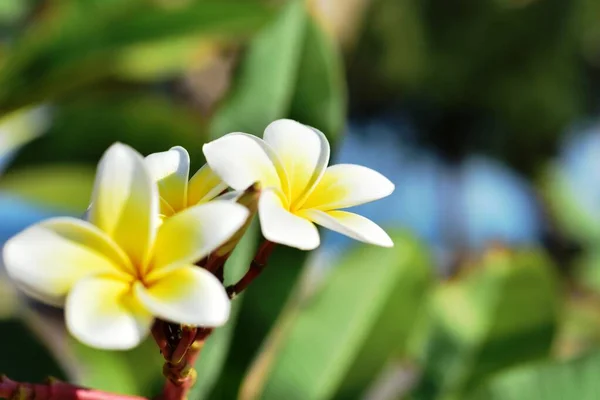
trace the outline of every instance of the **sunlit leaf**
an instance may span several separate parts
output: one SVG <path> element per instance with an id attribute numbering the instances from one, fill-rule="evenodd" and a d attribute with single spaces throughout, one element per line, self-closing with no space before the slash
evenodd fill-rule
<path id="1" fill-rule="evenodd" d="M 598 377 L 600 373 L 600 354 L 595 353 L 585 357 L 565 363 L 551 363 L 530 367 L 517 369 L 498 376 L 489 382 L 490 383 L 467 398 L 469 400 L 572 400 L 592 400 L 600 398 L 600 381 Z"/>
<path id="2" fill-rule="evenodd" d="M 234 35 L 251 31 L 261 25 L 269 17 L 270 9 L 258 1 L 222 0 L 191 1 L 178 6 L 167 7 L 156 1 L 142 0 L 88 2 L 64 2 L 56 6 L 54 17 L 36 24 L 17 42 L 0 70 L 0 109 L 9 109 L 45 99 L 55 98 L 114 73 L 113 66 L 114 59 L 125 49 L 135 45 L 192 35 Z"/>
<path id="3" fill-rule="evenodd" d="M 341 133 L 345 121 L 346 105 L 346 91 L 343 73 L 344 67 L 339 51 L 335 46 L 332 40 L 313 19 L 308 19 L 306 26 L 303 51 L 298 71 L 298 76 L 290 110 L 291 117 L 306 124 L 316 127 L 325 133 L 331 141 Z"/>
<path id="4" fill-rule="evenodd" d="M 432 317 L 429 336 L 422 362 L 423 374 L 420 384 L 413 396 L 417 399 L 434 399 L 446 396 L 460 398 L 465 391 L 479 384 L 491 374 L 520 363 L 542 359 L 548 356 L 554 336 L 558 319 L 559 291 L 553 267 L 542 252 L 526 251 L 514 253 L 499 249 L 489 251 L 481 262 L 475 264 L 464 279 L 451 281 L 439 288 L 432 300 Z"/>
<path id="5" fill-rule="evenodd" d="M 303 46 L 307 16 L 303 1 L 291 0 L 280 12 L 276 19 L 260 31 L 252 41 L 240 69 L 230 96 L 214 117 L 211 129 L 211 136 L 218 137 L 231 131 L 241 131 L 261 135 L 264 128 L 272 121 L 288 114 L 296 85 L 297 77 Z"/>
<path id="6" fill-rule="evenodd" d="M 16 170 L 5 175 L 0 181 L 0 189 L 19 196 L 34 204 L 59 211 L 83 214 L 89 205 L 95 172 L 94 168 L 90 166 L 72 165 L 58 165 L 54 164 L 47 166 L 38 166 Z"/>
<path id="7" fill-rule="evenodd" d="M 385 249 L 363 244 L 337 262 L 332 273 L 315 293 L 301 298 L 285 311 L 265 343 L 262 352 L 247 376 L 241 394 L 242 399 L 329 399 L 337 392 L 357 394 L 381 371 L 386 362 L 402 354 L 416 318 L 431 277 L 431 270 L 421 247 L 412 239 L 404 235 L 396 235 L 394 249 Z"/>
<path id="8" fill-rule="evenodd" d="M 163 359 L 153 339 L 149 338 L 139 346 L 131 350 L 123 351 L 108 351 L 91 348 L 69 337 L 69 344 L 76 357 L 79 378 L 77 383 L 83 386 L 122 394 L 152 396 L 159 392 L 164 382 L 162 371 Z"/>
<path id="9" fill-rule="evenodd" d="M 292 0 L 285 7 L 274 21 L 261 31 L 253 40 L 244 58 L 230 94 L 216 114 L 211 127 L 211 132 L 214 137 L 233 131 L 241 131 L 261 135 L 264 128 L 275 119 L 287 117 L 293 118 L 322 130 L 331 139 L 336 138 L 340 133 L 344 123 L 346 107 L 346 97 L 342 63 L 338 52 L 331 40 L 317 23 L 309 14 L 304 1 Z"/>

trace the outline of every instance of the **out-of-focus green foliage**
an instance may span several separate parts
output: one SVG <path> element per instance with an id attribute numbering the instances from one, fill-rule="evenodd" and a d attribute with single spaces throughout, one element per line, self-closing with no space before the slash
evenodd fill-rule
<path id="1" fill-rule="evenodd" d="M 577 240 L 579 243 L 587 248 L 594 248 L 600 241 L 600 220 L 590 213 L 588 207 L 581 203 L 582 199 L 578 198 L 576 192 L 565 175 L 555 165 L 547 168 L 540 185 L 544 199 L 556 223 L 564 234 Z"/>
<path id="2" fill-rule="evenodd" d="M 291 0 L 280 13 L 275 21 L 257 35 L 251 44 L 233 88 L 224 104 L 214 117 L 211 128 L 211 137 L 217 137 L 231 131 L 241 131 L 261 135 L 264 128 L 273 120 L 284 117 L 299 117 L 303 123 L 317 127 L 325 133 L 330 140 L 339 135 L 344 122 L 345 100 L 341 60 L 330 40 L 309 15 L 304 0 Z"/>
<path id="3" fill-rule="evenodd" d="M 27 107 L 7 114 L 4 114 L 0 120 L 0 156 L 4 156 L 43 134 L 48 128 L 50 122 L 49 109 L 42 107 L 33 108 Z"/>
<path id="4" fill-rule="evenodd" d="M 342 396 L 356 396 L 365 388 L 389 360 L 402 355 L 408 338 L 431 280 L 431 269 L 421 247 L 406 235 L 396 235 L 394 249 L 360 246 L 343 258 L 317 291 L 304 297 L 301 292 L 310 288 L 297 288 L 298 297 L 292 306 L 286 309 L 267 340 L 261 354 L 248 375 L 241 395 L 243 399 L 328 399 L 339 391 Z"/>
<path id="5" fill-rule="evenodd" d="M 568 399 L 593 400 L 600 397 L 600 382 L 598 378 L 600 371 L 600 356 L 597 352 L 583 358 L 563 363 L 551 363 L 519 369 L 500 375 L 483 388 L 467 398 L 469 400 L 564 400 Z"/>
<path id="6" fill-rule="evenodd" d="M 76 367 L 78 371 L 79 382 L 82 386 L 95 388 L 116 393 L 135 395 L 152 396 L 159 392 L 162 385 L 162 369 L 163 359 L 156 347 L 156 344 L 152 338 L 148 338 L 139 346 L 129 351 L 105 351 L 87 347 L 69 336 L 68 344 L 76 359 Z"/>
<path id="7" fill-rule="evenodd" d="M 210 399 L 213 388 L 225 368 L 225 364 L 236 325 L 237 317 L 240 310 L 244 294 L 240 294 L 233 302 L 229 322 L 224 326 L 215 330 L 206 343 L 202 351 L 202 355 L 197 362 L 195 367 L 198 374 L 197 382 L 189 393 L 189 399 L 194 400 Z M 238 244 L 225 266 L 225 285 L 237 282 L 245 273 L 252 260 L 255 251 L 258 234 L 258 224 L 252 224 Z"/>
<path id="8" fill-rule="evenodd" d="M 421 381 L 414 394 L 414 399 L 462 399 L 466 391 L 476 386 L 492 373 L 516 364 L 548 357 L 557 326 L 560 301 L 560 293 L 555 272 L 544 254 L 528 251 L 512 254 L 503 250 L 491 250 L 463 279 L 442 284 L 432 299 L 430 330 L 423 359 L 420 363 L 423 369 Z"/>
<path id="9" fill-rule="evenodd" d="M 30 145 L 16 161 L 15 166 L 63 162 L 95 164 L 105 150 L 116 141 L 124 142 L 134 147 L 143 154 L 166 150 L 175 145 L 183 145 L 189 152 L 195 168 L 199 168 L 203 159 L 201 147 L 205 139 L 203 132 L 204 120 L 191 109 L 175 104 L 166 97 L 141 91 L 127 92 L 123 90 L 109 93 L 91 93 L 81 98 L 59 104 L 55 109 L 54 122 L 48 134 Z"/>
<path id="10" fill-rule="evenodd" d="M 45 206 L 63 212 L 83 214 L 89 205 L 91 191 L 93 185 L 95 170 L 86 165 L 60 165 L 54 164 L 50 166 L 23 168 L 3 176 L 0 182 L 0 190 L 4 190 L 29 201 L 39 206 Z"/>
<path id="11" fill-rule="evenodd" d="M 269 9 L 257 1 L 238 1 L 234 0 L 216 1 L 191 1 L 170 7 L 158 1 L 142 0 L 69 2 L 55 4 L 51 14 L 25 32 L 1 65 L 0 72 L 0 109 L 5 110 L 40 101 L 56 98 L 114 74 L 112 66 L 115 58 L 131 46 L 189 35 L 229 35 L 247 32 L 263 23 L 269 15 Z"/>
<path id="12" fill-rule="evenodd" d="M 65 378 L 65 372 L 45 345 L 26 322 L 24 318 L 13 318 L 5 320 L 0 320 L 0 330 L 3 343 L 2 356 L 0 356 L 0 371 L 6 372 L 10 372 L 12 378 L 21 380 L 42 381 L 49 376 L 54 376 L 58 378 Z M 38 334 L 43 334 L 45 333 L 38 330 Z"/>
<path id="13" fill-rule="evenodd" d="M 529 172 L 535 171 L 567 124 L 586 111 L 588 77 L 585 72 L 582 41 L 587 44 L 588 55 L 593 53 L 591 43 L 599 43 L 600 37 L 597 27 L 597 2 L 586 0 L 563 1 L 559 0 L 529 1 L 503 0 L 375 0 L 365 22 L 365 31 L 355 51 L 350 70 L 352 97 L 357 106 L 376 108 L 399 98 L 424 112 L 422 126 L 427 136 L 428 124 L 440 117 L 440 131 L 432 135 L 446 147 L 478 148 L 498 155 Z M 448 134 L 461 143 L 450 144 L 443 140 Z M 451 117 L 459 126 L 452 126 L 446 119 Z"/>

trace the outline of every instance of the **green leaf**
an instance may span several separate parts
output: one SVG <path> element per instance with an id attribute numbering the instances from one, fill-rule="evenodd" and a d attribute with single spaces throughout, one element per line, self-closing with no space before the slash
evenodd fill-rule
<path id="1" fill-rule="evenodd" d="M 303 52 L 301 58 L 295 90 L 290 109 L 290 116 L 303 123 L 316 127 L 325 133 L 330 140 L 337 138 L 342 131 L 346 112 L 346 88 L 343 74 L 344 68 L 341 56 L 331 39 L 314 20 L 310 19 L 307 21 Z"/>
<path id="2" fill-rule="evenodd" d="M 487 253 L 482 261 L 462 280 L 451 281 L 439 288 L 432 300 L 430 333 L 423 360 L 423 374 L 422 379 L 414 394 L 415 399 L 461 398 L 465 391 L 479 384 L 491 374 L 516 364 L 544 358 L 548 356 L 556 329 L 558 315 L 559 295 L 555 273 L 548 259 L 540 251 L 525 251 L 514 253 L 502 250 L 495 250 Z"/>
<path id="3" fill-rule="evenodd" d="M 580 197 L 567 176 L 557 165 L 553 165 L 546 170 L 541 181 L 541 191 L 553 217 L 562 230 L 570 237 L 574 238 L 587 247 L 591 248 L 595 248 L 600 240 L 600 221 L 597 215 L 590 211 L 590 207 Z"/>
<path id="4" fill-rule="evenodd" d="M 331 274 L 316 292 L 302 296 L 302 287 L 297 291 L 300 295 L 292 306 L 287 309 L 264 344 L 263 351 L 248 374 L 241 395 L 241 399 L 329 399 L 337 392 L 356 394 L 361 391 L 389 360 L 403 353 L 431 277 L 431 269 L 420 246 L 407 236 L 397 234 L 394 238 L 395 246 L 392 250 L 362 244 L 336 264 Z M 303 288 L 312 288 L 314 283 L 309 281 Z"/>
<path id="5" fill-rule="evenodd" d="M 74 352 L 78 362 L 79 379 L 77 383 L 83 386 L 116 393 L 130 395 L 152 396 L 159 392 L 164 382 L 162 371 L 163 359 L 153 339 L 149 338 L 136 348 L 126 351 L 106 351 L 88 347 L 69 336 L 69 345 Z"/>
<path id="6" fill-rule="evenodd" d="M 0 109 L 10 109 L 22 105 L 57 97 L 112 74 L 114 60 L 131 46 L 185 36 L 202 35 L 228 35 L 246 33 L 263 24 L 270 14 L 270 9 L 257 1 L 223 0 L 192 1 L 177 7 L 160 6 L 159 2 L 143 0 L 70 3 L 56 5 L 53 17 L 36 24 L 17 42 L 0 70 Z"/>
<path id="7" fill-rule="evenodd" d="M 518 369 L 505 373 L 491 380 L 489 384 L 468 397 L 468 400 L 581 400 L 592 400 L 600 398 L 600 381 L 598 377 L 600 373 L 600 353 L 595 353 L 579 359 L 562 363 L 558 362 Z"/>
<path id="8" fill-rule="evenodd" d="M 322 130 L 331 139 L 336 137 L 342 128 L 345 117 L 346 96 L 343 75 L 343 66 L 336 48 L 318 25 L 309 15 L 304 1 L 291 0 L 280 12 L 276 19 L 262 30 L 252 41 L 235 80 L 231 93 L 214 117 L 211 128 L 212 137 L 217 137 L 232 131 L 243 131 L 260 136 L 267 125 L 274 120 L 286 117 L 291 117 Z"/>
<path id="9" fill-rule="evenodd" d="M 44 107 L 33 107 L 20 109 L 4 115 L 0 119 L 0 157 L 3 157 L 36 138 L 46 132 L 50 121 L 49 110 Z"/>
<path id="10" fill-rule="evenodd" d="M 304 266 L 308 253 L 295 249 L 283 246 L 278 246 L 269 260 L 267 269 L 244 291 L 243 300 L 236 324 L 234 335 L 226 364 L 226 368 L 213 392 L 213 398 L 237 398 L 239 387 L 247 371 L 265 338 L 281 313 Z"/>
<path id="11" fill-rule="evenodd" d="M 197 373 L 197 380 L 187 397 L 192 400 L 199 400 L 208 399 L 218 379 L 224 368 L 236 324 L 238 314 L 240 310 L 244 293 L 233 300 L 231 314 L 227 324 L 215 330 L 208 339 L 195 366 Z M 254 256 L 258 234 L 258 227 L 256 223 L 250 226 L 225 265 L 225 283 L 237 281 L 246 271 Z"/>
<path id="12" fill-rule="evenodd" d="M 78 214 L 83 214 L 89 205 L 94 178 L 94 169 L 88 166 L 76 165 L 58 165 L 54 164 L 20 169 L 3 176 L 0 182 L 0 190 L 15 194 L 31 202 L 60 211 Z"/>
<path id="13" fill-rule="evenodd" d="M 211 136 L 218 137 L 233 131 L 242 131 L 259 135 L 269 123 L 287 114 L 293 97 L 304 37 L 307 15 L 303 1 L 290 0 L 275 19 L 258 33 L 251 43 L 232 91 L 225 103 L 218 111 L 213 120 L 211 130 Z"/>
<path id="14" fill-rule="evenodd" d="M 0 320 L 0 342 L 3 343 L 2 354 L 0 358 L 0 375 L 5 374 L 10 378 L 15 380 L 33 382 L 41 382 L 49 376 L 54 376 L 60 379 L 64 379 L 65 375 L 57 360 L 53 357 L 49 350 L 39 339 L 39 335 L 35 335 L 30 328 L 25 318 L 21 319 L 16 319 Z"/>
<path id="15" fill-rule="evenodd" d="M 53 163 L 88 163 L 91 167 L 96 165 L 104 151 L 117 140 L 130 145 L 144 155 L 165 150 L 178 144 L 189 150 L 193 168 L 200 168 L 204 159 L 201 148 L 206 137 L 203 133 L 203 119 L 195 112 L 162 96 L 140 92 L 112 92 L 106 93 L 91 93 L 72 101 L 62 103 L 56 106 L 51 129 L 47 134 L 26 147 L 15 160 L 14 167 Z"/>

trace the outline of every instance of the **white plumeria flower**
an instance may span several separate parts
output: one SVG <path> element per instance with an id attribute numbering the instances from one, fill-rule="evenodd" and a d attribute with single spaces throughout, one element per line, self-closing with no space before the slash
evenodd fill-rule
<path id="1" fill-rule="evenodd" d="M 160 224 L 158 190 L 141 155 L 127 145 L 117 144 L 108 149 L 99 163 L 89 216 L 89 222 L 67 217 L 49 219 L 27 229 L 8 241 L 4 249 L 4 259 L 8 273 L 24 290 L 38 299 L 54 305 L 64 305 L 67 327 L 76 338 L 90 346 L 107 349 L 126 349 L 136 346 L 149 333 L 154 317 L 178 323 L 202 326 L 218 326 L 226 323 L 230 310 L 230 302 L 222 284 L 209 272 L 193 264 L 217 248 L 240 228 L 248 216 L 248 210 L 232 202 L 216 201 L 188 208 Z"/>
<path id="2" fill-rule="evenodd" d="M 189 176 L 190 160 L 188 152 L 182 146 L 176 146 L 167 151 L 153 154 L 146 157 L 145 161 L 152 177 L 158 184 L 160 199 L 160 212 L 163 217 L 169 217 L 189 207 L 207 202 L 212 200 L 229 187 L 205 164 L 188 182 Z"/>
<path id="3" fill-rule="evenodd" d="M 282 119 L 271 123 L 264 132 L 264 140 L 244 133 L 231 133 L 204 145 L 203 150 L 209 165 L 234 190 L 242 190 L 258 180 L 264 189 L 259 200 L 259 216 L 263 236 L 270 241 L 305 250 L 317 248 L 320 242 L 318 231 L 313 222 L 357 240 L 386 247 L 393 247 L 393 242 L 383 229 L 368 219 L 354 213 L 339 210 L 376 200 L 392 194 L 394 187 L 393 183 L 376 171 L 359 165 L 343 164 L 327 167 L 330 154 L 329 142 L 320 131 L 292 120 Z"/>

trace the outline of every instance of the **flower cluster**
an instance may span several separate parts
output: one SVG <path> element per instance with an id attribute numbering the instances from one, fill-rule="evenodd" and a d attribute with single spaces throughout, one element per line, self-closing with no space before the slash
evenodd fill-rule
<path id="1" fill-rule="evenodd" d="M 124 349 L 133 347 L 146 337 L 155 318 L 193 326 L 215 327 L 225 323 L 229 317 L 230 301 L 221 281 L 210 272 L 195 264 L 217 250 L 241 229 L 252 215 L 247 208 L 235 202 L 236 195 L 258 181 L 262 189 L 258 202 L 258 212 L 263 235 L 268 241 L 307 250 L 316 248 L 320 243 L 317 224 L 365 242 L 388 247 L 393 245 L 388 235 L 372 221 L 353 213 L 339 210 L 388 196 L 394 190 L 393 183 L 374 170 L 355 165 L 337 165 L 328 167 L 330 148 L 325 136 L 317 130 L 291 120 L 278 120 L 267 126 L 263 139 L 241 133 L 231 133 L 203 146 L 207 164 L 189 179 L 189 154 L 181 147 L 143 157 L 129 146 L 118 143 L 108 149 L 99 163 L 90 207 L 84 220 L 67 217 L 49 219 L 30 227 L 9 240 L 4 247 L 3 256 L 8 274 L 26 292 L 37 299 L 53 305 L 64 306 L 67 327 L 76 338 L 91 346 L 108 349 Z"/>

